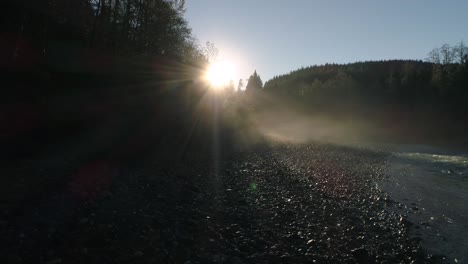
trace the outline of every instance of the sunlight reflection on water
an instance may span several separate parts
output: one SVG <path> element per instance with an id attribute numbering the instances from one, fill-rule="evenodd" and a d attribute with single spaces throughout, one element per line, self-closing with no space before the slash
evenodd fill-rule
<path id="1" fill-rule="evenodd" d="M 435 162 L 452 163 L 458 165 L 463 165 L 468 166 L 468 157 L 464 156 L 448 155 L 441 155 L 437 154 L 423 153 L 414 152 L 412 153 L 397 153 L 396 155 L 400 157 L 413 159 L 425 161 Z"/>
<path id="2" fill-rule="evenodd" d="M 468 157 L 463 155 L 446 155 L 425 153 L 413 152 L 409 152 L 407 153 L 395 153 L 395 156 L 412 161 L 418 163 L 425 163 L 432 168 L 432 171 L 438 171 L 444 174 L 449 174 L 468 175 Z"/>

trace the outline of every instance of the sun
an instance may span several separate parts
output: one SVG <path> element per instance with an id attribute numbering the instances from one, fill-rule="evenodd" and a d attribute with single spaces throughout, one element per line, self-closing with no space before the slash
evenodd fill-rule
<path id="1" fill-rule="evenodd" d="M 229 81 L 234 79 L 236 74 L 234 65 L 231 63 L 227 61 L 219 61 L 221 62 L 217 62 L 211 63 L 207 70 L 205 77 L 205 79 L 209 82 L 211 86 L 215 88 L 219 88 L 229 83 Z"/>

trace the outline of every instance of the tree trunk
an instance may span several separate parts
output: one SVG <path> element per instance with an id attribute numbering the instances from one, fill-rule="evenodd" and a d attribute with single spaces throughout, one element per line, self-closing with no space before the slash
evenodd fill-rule
<path id="1" fill-rule="evenodd" d="M 100 15 L 102 8 L 102 1 L 100 0 L 98 0 L 97 5 L 96 12 L 94 18 L 93 24 L 91 32 L 91 37 L 89 43 L 89 47 L 91 48 L 94 46 L 95 42 L 96 34 L 98 23 L 99 17 L 100 19 Z"/>

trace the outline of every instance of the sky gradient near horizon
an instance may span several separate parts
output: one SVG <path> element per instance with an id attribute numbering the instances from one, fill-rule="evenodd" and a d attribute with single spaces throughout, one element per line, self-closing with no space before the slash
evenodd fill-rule
<path id="1" fill-rule="evenodd" d="M 463 40 L 467 45 L 468 41 L 468 0 L 458 0 L 437 1 L 431 0 L 397 0 L 393 1 L 375 0 L 297 0 L 293 1 L 279 0 L 188 0 L 186 4 L 186 17 L 194 35 L 201 45 L 210 40 L 219 50 L 219 59 L 231 61 L 237 66 L 239 78 L 247 78 L 256 69 L 264 82 L 276 75 L 284 74 L 303 66 L 318 65 L 328 63 L 346 63 L 358 61 L 390 59 L 424 59 L 430 50 L 445 43 L 456 44 Z"/>

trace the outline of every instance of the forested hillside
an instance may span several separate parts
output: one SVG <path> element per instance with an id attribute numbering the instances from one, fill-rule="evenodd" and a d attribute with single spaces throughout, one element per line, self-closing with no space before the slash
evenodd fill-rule
<path id="1" fill-rule="evenodd" d="M 373 112 L 391 110 L 417 112 L 425 111 L 445 113 L 449 113 L 454 117 L 464 117 L 468 111 L 468 68 L 467 49 L 461 42 L 458 46 L 452 47 L 446 45 L 430 53 L 429 61 L 396 60 L 360 62 L 342 65 L 336 64 L 328 64 L 303 68 L 284 75 L 278 76 L 266 82 L 264 88 L 265 92 L 275 96 L 279 96 L 291 102 L 299 104 L 308 109 L 330 111 L 337 111 L 343 113 L 356 113 L 369 111 Z"/>
<path id="2" fill-rule="evenodd" d="M 106 55 L 147 56 L 170 56 L 186 61 L 200 59 L 200 54 L 191 36 L 191 31 L 183 17 L 184 7 L 184 1 L 149 1 L 113 0 L 88 0 L 84 1 L 70 0 L 41 0 L 35 1 L 21 0 L 1 3 L 2 11 L 1 25 L 2 33 L 2 67 L 26 67 L 32 64 L 45 63 L 55 68 L 67 66 L 76 68 L 86 63 L 94 64 L 106 59 Z M 90 57 L 94 57 L 94 61 L 86 61 Z"/>
<path id="3" fill-rule="evenodd" d="M 139 122 L 144 128 L 129 129 L 125 133 L 151 141 L 150 135 L 156 138 L 170 131 L 171 126 L 182 127 L 191 120 L 195 105 L 205 87 L 196 83 L 208 62 L 207 57 L 215 49 L 212 44 L 204 48 L 197 44 L 184 17 L 184 1 L 146 0 L 136 1 L 128 0 L 20 0 L 16 1 L 5 1 L 0 4 L 0 65 L 2 84 L 0 103 L 0 144 L 4 145 L 1 155 L 7 157 L 25 155 L 58 141 L 78 135 L 109 123 Z"/>

